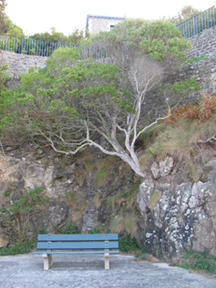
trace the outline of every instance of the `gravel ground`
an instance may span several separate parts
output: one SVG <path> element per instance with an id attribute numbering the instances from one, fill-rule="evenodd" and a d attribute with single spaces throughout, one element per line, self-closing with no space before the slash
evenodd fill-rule
<path id="1" fill-rule="evenodd" d="M 152 288 L 166 287 L 179 288 L 216 288 L 216 279 L 208 278 L 198 274 L 188 272 L 187 270 L 175 267 L 171 267 L 165 263 L 153 263 L 135 262 L 133 256 L 115 255 L 110 255 L 110 270 L 104 270 L 104 259 L 102 255 L 53 255 L 53 266 L 47 271 L 43 270 L 43 259 L 41 255 L 25 254 L 27 255 L 5 256 L 0 256 L 0 288 L 54 288 L 71 287 L 81 288 L 83 287 L 94 288 L 98 287 L 105 288 L 115 287 L 120 288 L 137 288 L 141 287 Z"/>

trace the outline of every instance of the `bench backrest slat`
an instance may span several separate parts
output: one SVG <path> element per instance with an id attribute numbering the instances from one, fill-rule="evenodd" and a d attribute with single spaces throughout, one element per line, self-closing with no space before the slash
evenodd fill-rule
<path id="1" fill-rule="evenodd" d="M 116 233 L 109 233 L 105 234 L 39 234 L 38 237 L 38 242 L 43 241 L 41 242 L 48 241 L 66 241 L 64 242 L 71 241 L 113 241 L 118 241 L 118 234 Z"/>
<path id="2" fill-rule="evenodd" d="M 115 249 L 119 247 L 118 242 L 119 241 L 113 241 L 111 242 L 38 242 L 37 245 L 37 249 L 45 249 L 49 250 L 58 249 Z"/>

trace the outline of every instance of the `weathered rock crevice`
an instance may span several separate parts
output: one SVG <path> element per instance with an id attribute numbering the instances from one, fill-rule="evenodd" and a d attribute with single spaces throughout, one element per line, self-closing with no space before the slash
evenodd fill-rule
<path id="1" fill-rule="evenodd" d="M 206 175 L 206 182 L 199 181 L 195 182 L 188 182 L 179 184 L 175 181 L 180 177 L 173 177 L 171 167 L 173 162 L 167 159 L 159 163 L 154 163 L 151 167 L 153 177 L 140 185 L 140 189 L 137 198 L 137 203 L 142 215 L 143 222 L 138 232 L 142 235 L 142 247 L 149 252 L 154 254 L 159 257 L 170 258 L 177 256 L 183 251 L 191 249 L 199 251 L 209 251 L 214 254 L 216 246 L 215 206 L 216 202 L 216 186 L 215 181 L 216 169 L 215 171 L 216 160 L 212 160 L 204 164 L 204 170 L 210 166 L 212 170 Z M 159 167 L 164 166 L 166 173 L 162 174 Z M 166 181 L 157 181 L 164 177 Z M 167 178 L 167 172 L 169 175 Z"/>

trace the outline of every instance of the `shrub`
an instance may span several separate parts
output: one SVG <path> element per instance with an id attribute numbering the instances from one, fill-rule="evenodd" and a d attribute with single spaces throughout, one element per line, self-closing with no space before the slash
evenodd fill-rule
<path id="1" fill-rule="evenodd" d="M 126 232 L 119 234 L 119 249 L 123 252 L 127 252 L 125 253 L 132 251 L 136 251 L 140 250 L 140 247 L 139 247 L 137 242 L 135 238 L 133 238 Z"/>
<path id="2" fill-rule="evenodd" d="M 195 104 L 189 103 L 188 105 L 184 104 L 183 106 L 176 108 L 171 116 L 164 122 L 168 123 L 172 123 L 181 118 L 187 118 L 191 120 L 191 121 L 196 120 L 202 121 L 207 120 L 212 117 L 212 116 L 216 111 L 216 97 L 211 95 L 208 95 L 208 97 L 203 97 L 199 104 Z"/>
<path id="3" fill-rule="evenodd" d="M 77 225 L 72 222 L 74 221 L 68 221 L 66 225 L 61 229 L 60 233 L 65 234 L 77 234 L 78 232 L 78 230 Z"/>
<path id="4" fill-rule="evenodd" d="M 42 186 L 37 188 L 27 191 L 26 190 L 24 194 L 20 195 L 18 199 L 11 201 L 10 196 L 7 196 L 7 200 L 1 205 L 0 214 L 1 215 L 0 222 L 1 227 L 4 229 L 5 233 L 9 238 L 11 243 L 20 243 L 27 244 L 31 237 L 28 236 L 30 231 L 30 220 L 35 212 L 39 210 L 38 204 L 43 205 L 47 203 L 46 199 L 40 194 L 43 190 Z"/>
<path id="5" fill-rule="evenodd" d="M 181 265 L 177 264 L 176 265 L 186 269 L 190 268 L 194 270 L 203 270 L 210 274 L 216 274 L 216 257 L 211 255 L 206 251 L 204 252 L 200 252 L 191 250 L 184 254 L 184 257 L 183 262 Z"/>
<path id="6" fill-rule="evenodd" d="M 10 255 L 25 254 L 30 252 L 33 246 L 35 246 L 35 239 L 30 239 L 32 240 L 29 240 L 25 243 L 21 242 L 23 241 L 18 241 L 13 244 L 13 245 L 9 247 L 5 247 L 0 249 L 0 256 Z"/>

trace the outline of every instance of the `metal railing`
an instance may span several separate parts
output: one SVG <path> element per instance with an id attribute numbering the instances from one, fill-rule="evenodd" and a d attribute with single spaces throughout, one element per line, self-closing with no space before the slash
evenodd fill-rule
<path id="1" fill-rule="evenodd" d="M 176 26 L 182 33 L 184 37 L 189 38 L 194 36 L 202 32 L 203 30 L 208 29 L 216 25 L 216 11 L 215 6 L 212 7 L 204 11 L 177 25 Z"/>
<path id="2" fill-rule="evenodd" d="M 30 55 L 44 56 L 48 57 L 56 50 L 61 47 L 69 47 L 74 49 L 79 46 L 66 43 L 62 43 L 49 41 L 36 40 L 29 38 L 22 38 L 8 35 L 4 34 L 0 34 L 0 49 L 2 50 Z M 204 30 L 212 27 L 216 25 L 216 10 L 215 6 L 210 8 L 175 26 L 182 32 L 184 37 L 189 38 L 194 36 L 200 33 Z M 79 53 L 79 59 L 83 60 L 89 57 L 93 57 L 95 59 L 103 59 L 107 57 L 108 53 L 106 49 L 96 47 L 92 48 L 86 48 L 88 47 L 82 49 Z"/>
<path id="3" fill-rule="evenodd" d="M 66 47 L 75 48 L 78 46 L 77 45 L 48 41 L 36 40 L 28 38 L 21 38 L 13 36 L 2 34 L 0 34 L 0 49 L 2 50 L 19 53 L 20 54 L 43 56 L 49 57 L 54 51 L 61 47 L 65 48 Z"/>

